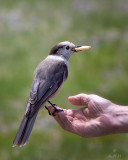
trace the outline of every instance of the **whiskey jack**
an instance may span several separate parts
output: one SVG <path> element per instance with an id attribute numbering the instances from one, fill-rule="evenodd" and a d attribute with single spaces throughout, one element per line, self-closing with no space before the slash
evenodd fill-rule
<path id="1" fill-rule="evenodd" d="M 28 99 L 25 113 L 20 126 L 13 143 L 13 146 L 17 146 L 15 145 L 21 146 L 25 145 L 28 140 L 29 137 L 33 127 L 35 120 L 40 109 L 45 107 L 46 102 L 48 102 L 52 104 L 49 100 L 55 96 L 61 87 L 64 81 L 67 79 L 68 73 L 69 59 L 71 55 L 75 52 L 81 51 L 82 50 L 86 50 L 92 48 L 89 46 L 77 46 L 70 42 L 66 41 L 64 41 L 54 46 L 51 50 L 49 54 L 37 67 L 35 71 L 35 77 L 31 87 L 30 94 Z M 61 111 L 54 106 L 56 105 L 53 105 L 54 109 L 55 109 L 54 113 L 51 113 L 54 115 L 56 111 Z"/>

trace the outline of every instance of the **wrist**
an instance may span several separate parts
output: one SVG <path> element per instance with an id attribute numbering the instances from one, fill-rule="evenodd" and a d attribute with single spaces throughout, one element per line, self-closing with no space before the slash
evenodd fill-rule
<path id="1" fill-rule="evenodd" d="M 114 103 L 114 109 L 111 113 L 111 117 L 112 115 L 110 122 L 111 120 L 111 124 L 113 133 L 128 133 L 128 106 L 123 106 L 115 105 Z"/>

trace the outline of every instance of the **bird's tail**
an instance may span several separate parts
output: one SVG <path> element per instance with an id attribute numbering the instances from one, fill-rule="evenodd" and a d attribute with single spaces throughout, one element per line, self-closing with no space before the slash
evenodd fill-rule
<path id="1" fill-rule="evenodd" d="M 13 142 L 13 147 L 16 146 L 16 145 L 21 146 L 25 145 L 28 140 L 29 137 L 33 127 L 35 120 L 37 116 L 38 111 L 31 117 L 27 117 L 25 114 L 20 125 L 19 129 Z"/>

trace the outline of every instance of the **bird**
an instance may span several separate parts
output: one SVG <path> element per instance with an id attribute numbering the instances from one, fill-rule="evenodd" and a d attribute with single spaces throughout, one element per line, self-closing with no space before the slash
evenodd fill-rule
<path id="1" fill-rule="evenodd" d="M 64 41 L 59 43 L 52 48 L 49 54 L 37 67 L 34 72 L 35 76 L 35 77 L 32 84 L 29 96 L 26 107 L 25 112 L 18 131 L 13 142 L 13 147 L 18 146 L 24 146 L 27 142 L 29 138 L 31 132 L 38 113 L 40 109 L 44 108 L 48 109 L 46 106 L 46 102 L 48 102 L 53 106 L 55 110 L 52 114 L 54 117 L 55 113 L 55 112 L 62 111 L 61 109 L 57 109 L 54 104 L 50 103 L 50 99 L 54 98 L 62 86 L 64 82 L 67 78 L 68 76 L 69 60 L 72 54 L 79 51 L 91 49 L 91 46 L 77 46 L 72 43 L 68 41 Z M 51 114 L 50 111 L 49 114 Z"/>

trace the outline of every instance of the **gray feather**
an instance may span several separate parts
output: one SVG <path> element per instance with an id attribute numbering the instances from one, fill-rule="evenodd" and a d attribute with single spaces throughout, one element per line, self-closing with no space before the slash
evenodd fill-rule
<path id="1" fill-rule="evenodd" d="M 61 61 L 63 62 L 52 60 L 50 61 L 46 59 L 40 63 L 37 68 L 35 72 L 35 78 L 32 84 L 30 93 L 27 104 L 26 111 L 20 126 L 16 136 L 13 143 L 13 146 L 19 145 L 20 146 L 25 145 L 29 137 L 33 127 L 37 114 L 42 105 L 44 106 L 45 103 L 51 98 L 55 95 L 62 85 L 65 80 L 67 79 L 68 73 L 68 68 L 64 61 Z"/>
<path id="2" fill-rule="evenodd" d="M 37 67 L 35 78 L 32 84 L 31 90 L 27 105 L 28 106 L 30 106 L 26 109 L 30 111 L 29 116 L 32 116 L 36 111 L 40 109 L 41 105 L 45 103 L 57 93 L 57 90 L 59 90 L 61 86 L 66 79 L 68 75 L 68 69 L 65 63 L 63 62 L 59 63 L 52 61 L 52 65 L 49 65 L 50 61 L 46 61 L 45 59 L 44 63 L 40 62 L 42 63 Z M 46 65 L 47 67 L 47 68 L 45 67 Z M 48 72 L 49 74 L 46 73 Z"/>
<path id="3" fill-rule="evenodd" d="M 13 147 L 17 145 L 21 146 L 25 145 L 29 137 L 33 127 L 36 117 L 38 112 L 37 112 L 33 115 L 34 116 L 30 118 L 25 115 L 24 116 L 18 131 L 15 138 L 13 143 Z"/>

